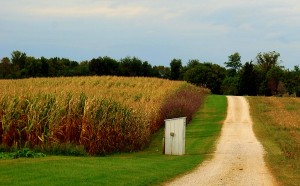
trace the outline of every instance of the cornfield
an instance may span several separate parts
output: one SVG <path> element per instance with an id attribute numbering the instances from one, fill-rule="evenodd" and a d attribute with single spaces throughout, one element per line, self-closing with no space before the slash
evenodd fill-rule
<path id="1" fill-rule="evenodd" d="M 136 151 L 142 149 L 148 145 L 152 134 L 160 128 L 166 118 L 186 116 L 190 119 L 202 102 L 204 95 L 208 93 L 208 90 L 199 88 L 185 82 L 179 81 L 172 81 L 154 78 L 131 78 L 107 76 L 101 77 L 77 77 L 24 79 L 22 80 L 0 80 L 0 143 L 2 147 L 9 148 L 25 148 L 23 147 L 45 149 L 51 147 L 70 144 L 74 146 L 80 146 L 84 148 L 86 152 L 92 155 L 99 154 L 107 154 L 117 152 L 127 152 Z"/>

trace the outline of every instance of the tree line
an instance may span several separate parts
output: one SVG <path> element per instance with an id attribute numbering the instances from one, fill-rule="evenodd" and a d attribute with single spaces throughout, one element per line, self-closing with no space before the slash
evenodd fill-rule
<path id="1" fill-rule="evenodd" d="M 10 57 L 3 57 L 0 64 L 0 79 L 13 79 L 35 77 L 51 77 L 74 76 L 106 75 L 125 76 L 135 76 L 164 78 L 172 80 L 184 80 L 193 84 L 209 88 L 214 94 L 247 95 L 261 95 L 270 96 L 275 95 L 279 96 L 286 95 L 291 95 L 300 96 L 300 71 L 299 66 L 295 66 L 293 70 L 286 69 L 280 65 L 280 54 L 274 51 L 263 53 L 258 53 L 255 60 L 242 64 L 240 54 L 237 52 L 229 56 L 227 62 L 224 62 L 225 67 L 209 62 L 201 62 L 197 59 L 193 59 L 188 61 L 187 65 L 182 65 L 181 59 L 173 59 L 170 63 L 170 67 L 160 66 L 153 66 L 146 61 L 143 61 L 136 57 L 127 57 L 117 60 L 107 56 L 94 58 L 89 61 L 78 62 L 63 58 L 53 57 L 55 58 L 44 58 L 46 57 L 37 58 L 30 56 L 23 52 L 17 51 L 13 51 Z"/>
<path id="2" fill-rule="evenodd" d="M 271 96 L 275 96 L 292 95 L 300 97 L 300 71 L 299 66 L 295 66 L 293 70 L 286 69 L 282 66 L 280 66 L 280 53 L 273 51 L 272 52 L 258 53 L 255 60 L 247 62 L 244 64 L 241 63 L 241 58 L 240 54 L 236 52 L 228 57 L 228 61 L 224 63 L 225 67 L 210 63 L 202 63 L 197 60 L 190 60 L 186 66 L 181 67 L 181 72 L 182 74 L 180 78 L 187 81 L 201 86 L 205 86 L 211 89 L 212 92 L 217 94 L 234 95 L 247 95 L 254 96 L 258 95 Z M 174 60 L 173 63 L 177 63 L 175 66 L 180 64 L 180 60 Z M 171 70 L 172 72 L 172 65 Z"/>
<path id="3" fill-rule="evenodd" d="M 83 61 L 79 63 L 77 61 L 73 61 L 66 58 L 62 58 L 56 57 L 47 59 L 46 57 L 37 58 L 30 56 L 23 52 L 17 51 L 13 51 L 10 58 L 8 57 L 3 57 L 0 64 L 0 79 L 13 79 L 35 77 L 52 77 L 75 76 L 103 75 L 128 76 L 137 76 L 154 77 L 169 78 L 170 71 L 170 67 L 158 66 L 153 66 L 146 61 L 143 61 L 136 57 L 127 57 L 120 60 L 116 60 L 107 56 L 103 57 L 94 58 L 89 61 Z"/>

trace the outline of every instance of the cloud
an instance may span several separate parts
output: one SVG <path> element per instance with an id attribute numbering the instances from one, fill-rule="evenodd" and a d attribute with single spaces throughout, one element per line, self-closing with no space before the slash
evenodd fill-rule
<path id="1" fill-rule="evenodd" d="M 116 17 L 137 16 L 147 11 L 147 9 L 143 7 L 137 6 L 119 6 L 113 7 L 106 4 L 98 4 L 100 5 L 93 6 L 89 6 L 85 5 L 81 6 L 76 6 L 58 7 L 54 6 L 50 7 L 41 7 L 37 6 L 31 7 L 24 7 L 23 10 L 25 13 L 36 16 L 41 16 L 62 17 L 90 17 L 97 16 L 112 17 Z"/>
<path id="2" fill-rule="evenodd" d="M 300 0 L 294 0 L 228 0 L 224 1 L 216 0 L 188 0 L 184 1 L 164 0 L 53 0 L 19 0 L 5 1 L 1 1 L 0 21 L 1 25 L 0 38 L 3 44 L 9 45 L 15 50 L 23 41 L 23 46 L 33 51 L 43 49 L 49 42 L 52 48 L 64 48 L 68 50 L 79 48 L 78 46 L 85 48 L 86 55 L 94 57 L 99 51 L 108 54 L 119 56 L 134 54 L 140 57 L 149 56 L 149 61 L 162 61 L 180 54 L 184 58 L 206 57 L 212 61 L 224 61 L 231 51 L 242 51 L 244 55 L 255 56 L 255 53 L 280 49 L 284 53 L 298 53 L 291 48 L 299 49 L 300 37 Z M 95 51 L 92 55 L 89 51 Z M 199 50 L 203 56 L 199 56 Z M 156 56 L 155 60 L 150 58 Z M 68 47 L 64 43 L 69 43 Z M 61 49 L 56 51 L 63 52 Z"/>

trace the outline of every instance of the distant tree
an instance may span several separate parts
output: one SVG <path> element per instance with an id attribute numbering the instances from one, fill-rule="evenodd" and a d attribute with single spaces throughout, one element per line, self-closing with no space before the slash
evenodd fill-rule
<path id="1" fill-rule="evenodd" d="M 40 60 L 36 59 L 33 57 L 26 57 L 26 60 L 24 69 L 22 69 L 22 76 L 25 77 L 37 77 L 41 76 L 42 66 L 42 64 Z"/>
<path id="2" fill-rule="evenodd" d="M 46 77 L 50 76 L 49 75 L 49 65 L 48 61 L 45 57 L 41 57 L 40 59 L 41 65 L 41 76 Z"/>
<path id="3" fill-rule="evenodd" d="M 158 72 L 158 76 L 156 76 L 162 78 L 166 79 L 170 79 L 170 67 L 160 66 L 154 66 L 153 69 Z"/>
<path id="4" fill-rule="evenodd" d="M 239 93 L 241 95 L 248 95 L 253 96 L 257 95 L 257 84 L 256 80 L 257 74 L 252 63 L 253 62 L 248 62 L 247 61 L 241 70 L 240 74 L 240 78 Z"/>
<path id="5" fill-rule="evenodd" d="M 65 58 L 61 58 L 60 60 L 59 58 L 59 61 L 62 65 L 66 67 L 70 67 L 71 65 L 71 61 L 69 59 Z"/>
<path id="6" fill-rule="evenodd" d="M 283 69 L 278 66 L 274 66 L 268 71 L 266 76 L 267 84 L 267 88 L 271 95 L 277 95 L 278 93 L 278 87 L 281 81 L 282 83 L 283 79 L 284 73 Z"/>
<path id="7" fill-rule="evenodd" d="M 230 69 L 228 70 L 231 71 L 230 76 L 234 76 L 241 67 L 242 67 L 241 58 L 240 54 L 237 52 L 229 56 L 228 57 L 228 62 L 225 62 L 226 67 Z"/>
<path id="8" fill-rule="evenodd" d="M 258 53 L 257 57 L 256 58 L 258 67 L 262 70 L 263 73 L 267 73 L 270 69 L 276 66 L 279 66 L 279 60 L 280 54 L 274 51 L 266 53 Z"/>
<path id="9" fill-rule="evenodd" d="M 11 64 L 10 59 L 7 57 L 3 57 L 1 61 L 2 64 Z"/>
<path id="10" fill-rule="evenodd" d="M 98 57 L 96 60 L 95 58 L 90 61 L 89 65 L 89 69 L 92 74 L 97 75 L 119 75 L 119 62 L 114 59 L 111 58 L 107 56 L 103 57 Z"/>
<path id="11" fill-rule="evenodd" d="M 13 68 L 12 69 L 12 64 L 10 63 L 10 59 L 7 57 L 3 57 L 0 64 L 0 78 L 8 78 L 9 76 L 12 72 Z"/>
<path id="12" fill-rule="evenodd" d="M 294 90 L 297 97 L 300 97 L 300 70 L 299 66 L 300 65 L 294 67 L 294 76 L 295 84 L 295 88 Z"/>
<path id="13" fill-rule="evenodd" d="M 146 77 L 150 77 L 155 75 L 154 74 L 151 64 L 150 64 L 146 61 L 145 60 L 142 64 L 142 76 Z"/>
<path id="14" fill-rule="evenodd" d="M 93 75 L 101 75 L 101 67 L 100 63 L 101 63 L 99 58 L 95 59 L 97 58 L 93 58 L 89 63 L 89 70 L 92 74 Z"/>
<path id="15" fill-rule="evenodd" d="M 75 68 L 76 74 L 76 76 L 86 76 L 91 75 L 91 72 L 89 70 L 89 62 L 87 61 L 84 61 L 80 62 L 78 66 Z"/>
<path id="16" fill-rule="evenodd" d="M 221 94 L 221 88 L 224 78 L 225 80 L 226 74 L 226 70 L 225 68 L 220 66 L 216 64 L 209 63 L 205 63 L 211 68 L 210 74 L 209 72 L 209 77 L 208 81 L 209 81 L 208 87 L 211 89 L 212 93 L 219 94 Z"/>
<path id="17" fill-rule="evenodd" d="M 143 70 L 142 61 L 136 57 L 127 57 L 120 60 L 120 67 L 119 65 L 120 74 L 123 76 L 142 76 L 143 74 Z"/>
<path id="18" fill-rule="evenodd" d="M 69 67 L 71 68 L 75 68 L 80 64 L 76 61 L 70 61 Z"/>
<path id="19" fill-rule="evenodd" d="M 221 93 L 221 89 L 222 83 L 225 77 L 225 72 L 226 72 L 225 68 L 222 67 L 216 64 L 208 63 L 199 63 L 199 64 L 187 70 L 184 75 L 184 80 L 185 80 L 196 85 L 209 88 L 214 94 L 219 94 Z"/>
<path id="20" fill-rule="evenodd" d="M 172 80 L 179 80 L 181 75 L 182 63 L 180 59 L 173 59 L 170 64 L 171 71 L 170 78 Z"/>
<path id="21" fill-rule="evenodd" d="M 185 72 L 184 76 L 184 80 L 190 83 L 197 85 L 197 86 L 208 87 L 209 82 L 208 75 L 210 71 L 210 70 L 209 66 L 205 65 L 201 63 L 197 65 L 192 68 L 190 68 Z"/>
<path id="22" fill-rule="evenodd" d="M 294 94 L 298 97 L 300 97 L 300 70 L 299 66 L 295 66 L 293 70 L 291 71 L 285 71 L 284 79 L 283 81 L 286 89 L 289 94 Z"/>
<path id="23" fill-rule="evenodd" d="M 197 59 L 193 59 L 189 60 L 186 66 L 182 66 L 179 79 L 183 80 L 184 78 L 184 76 L 187 70 L 188 70 L 195 67 L 200 64 L 200 61 Z"/>
<path id="24" fill-rule="evenodd" d="M 227 77 L 223 80 L 221 88 L 222 94 L 227 95 L 238 95 L 239 93 L 239 83 L 240 85 L 239 77 L 237 76 L 231 77 L 233 76 L 229 76 Z"/>
<path id="25" fill-rule="evenodd" d="M 153 77 L 162 78 L 158 69 L 157 66 L 152 66 L 151 71 L 151 77 Z"/>
<path id="26" fill-rule="evenodd" d="M 191 59 L 193 60 L 189 60 L 188 64 L 187 62 L 187 67 L 188 69 L 193 68 L 200 64 L 200 61 L 197 59 Z"/>
<path id="27" fill-rule="evenodd" d="M 64 65 L 61 60 L 61 59 L 57 57 L 53 57 L 48 60 L 49 68 L 49 76 L 52 77 L 57 77 L 62 76 L 64 75 L 63 71 L 64 69 Z"/>
<path id="28" fill-rule="evenodd" d="M 17 68 L 21 70 L 22 69 L 25 67 L 26 59 L 27 55 L 26 57 L 26 53 L 23 53 L 19 51 L 13 51 L 11 54 L 11 60 L 13 65 L 17 67 Z"/>
<path id="29" fill-rule="evenodd" d="M 257 57 L 256 55 L 256 60 L 257 72 L 260 74 L 256 75 L 259 77 L 260 81 L 258 90 L 258 94 L 263 95 L 269 96 L 274 95 L 274 93 L 277 91 L 274 92 L 276 84 L 278 83 L 274 82 L 274 78 L 268 78 L 268 72 L 272 69 L 277 68 L 284 68 L 280 66 L 279 65 L 279 60 L 280 54 L 274 51 L 272 52 L 262 53 L 258 53 Z"/>

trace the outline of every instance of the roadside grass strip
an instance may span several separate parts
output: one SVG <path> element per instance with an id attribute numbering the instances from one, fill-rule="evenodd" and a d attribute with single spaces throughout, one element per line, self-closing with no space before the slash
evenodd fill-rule
<path id="1" fill-rule="evenodd" d="M 188 125 L 186 131 L 186 155 L 182 156 L 171 156 L 162 154 L 162 148 L 163 128 L 153 135 L 150 146 L 141 152 L 129 153 L 123 153 L 100 157 L 93 157 L 87 156 L 81 157 L 59 156 L 49 156 L 42 158 L 22 158 L 11 160 L 0 160 L 0 185 L 132 185 L 158 185 L 188 171 L 190 171 L 206 159 L 211 157 L 211 154 L 215 148 L 215 143 L 220 135 L 221 127 L 226 115 L 227 104 L 225 96 L 210 95 L 206 97 L 205 102 Z"/>
<path id="2" fill-rule="evenodd" d="M 267 153 L 265 159 L 270 169 L 278 181 L 283 185 L 300 185 L 300 114 L 299 116 L 300 108 L 300 99 L 298 98 L 263 97 L 248 97 L 251 109 L 251 113 L 254 123 L 254 131 L 259 140 L 261 141 Z"/>

